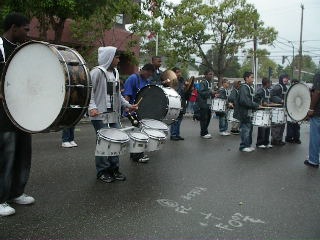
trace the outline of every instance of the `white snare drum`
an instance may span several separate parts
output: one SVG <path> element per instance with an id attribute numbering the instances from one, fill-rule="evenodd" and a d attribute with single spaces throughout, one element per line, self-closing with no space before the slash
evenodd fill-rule
<path id="1" fill-rule="evenodd" d="M 97 133 L 97 140 L 96 147 L 95 156 L 116 156 L 124 154 L 126 152 L 128 143 L 130 139 L 128 135 L 124 132 L 118 129 L 112 128 L 101 128 Z"/>
<path id="2" fill-rule="evenodd" d="M 137 111 L 137 115 L 139 120 L 144 119 L 153 119 L 157 120 L 162 121 L 167 124 L 172 124 L 176 120 L 180 113 L 181 107 L 181 97 L 173 88 L 154 85 L 147 85 L 140 90 L 137 94 L 136 98 L 135 103 L 139 103 L 139 107 Z"/>
<path id="3" fill-rule="evenodd" d="M 160 150 L 160 149 L 164 143 L 166 138 L 166 136 L 162 131 L 151 129 L 142 129 L 143 133 L 147 134 L 149 138 L 148 146 L 146 150 L 148 152 L 153 151 Z"/>
<path id="4" fill-rule="evenodd" d="M 253 113 L 252 123 L 254 126 L 263 127 L 270 127 L 271 125 L 271 112 L 268 110 L 258 110 L 254 112 Z"/>
<path id="5" fill-rule="evenodd" d="M 219 98 L 215 98 L 212 100 L 211 109 L 212 111 L 219 112 L 225 112 L 226 110 L 227 100 Z"/>
<path id="6" fill-rule="evenodd" d="M 286 122 L 286 116 L 285 109 L 283 108 L 272 108 L 271 113 L 272 117 L 271 118 L 271 124 L 274 125 L 281 124 L 285 124 Z"/>
<path id="7" fill-rule="evenodd" d="M 234 111 L 234 109 L 229 109 L 227 113 L 227 120 L 231 122 L 239 122 L 239 120 L 233 117 Z"/>
<path id="8" fill-rule="evenodd" d="M 3 72 L 1 84 L 2 95 L 4 96 L 4 107 L 7 114 L 11 121 L 19 128 L 24 131 L 31 133 L 54 131 L 58 131 L 65 127 L 73 126 L 77 124 L 87 110 L 91 91 L 90 76 L 84 60 L 75 50 L 64 46 L 50 44 L 45 42 L 31 41 L 20 46 L 15 50 L 7 61 Z"/>
<path id="9" fill-rule="evenodd" d="M 159 130 L 163 131 L 167 136 L 169 131 L 168 125 L 160 121 L 152 119 L 143 119 L 140 121 L 142 129 L 144 128 L 151 129 Z"/>
<path id="10" fill-rule="evenodd" d="M 128 132 L 128 133 L 130 140 L 130 144 L 129 142 L 130 148 L 130 153 L 140 153 L 146 151 L 148 144 L 149 138 L 146 134 L 139 132 Z"/>

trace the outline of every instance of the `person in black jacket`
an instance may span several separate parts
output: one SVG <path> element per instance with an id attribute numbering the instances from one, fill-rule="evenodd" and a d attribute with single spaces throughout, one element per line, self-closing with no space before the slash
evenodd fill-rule
<path id="1" fill-rule="evenodd" d="M 251 117 L 252 111 L 259 108 L 259 104 L 254 102 L 254 89 L 252 88 L 253 80 L 254 80 L 252 72 L 245 72 L 243 76 L 245 83 L 240 86 L 238 99 L 236 101 L 234 117 L 240 121 L 240 132 L 241 140 L 239 150 L 245 152 L 251 152 L 255 150 L 252 146 L 252 135 L 253 127 Z"/>
<path id="2" fill-rule="evenodd" d="M 237 100 L 239 93 L 239 89 L 241 85 L 241 81 L 238 80 L 238 81 L 233 82 L 233 87 L 229 96 L 228 99 L 230 107 L 234 109 L 235 103 L 236 99 Z M 232 121 L 231 124 L 231 134 L 238 135 L 239 135 L 240 132 L 239 129 L 240 124 L 239 121 Z"/>
<path id="3" fill-rule="evenodd" d="M 219 121 L 219 134 L 222 136 L 228 136 L 231 134 L 227 131 L 228 129 L 228 124 L 226 112 L 216 112 L 217 117 L 218 115 Z M 218 91 L 217 95 L 216 93 L 216 98 L 224 99 L 224 100 L 228 101 L 228 97 L 229 95 L 228 91 L 230 82 L 226 79 L 223 79 L 222 81 L 222 85 Z M 226 101 L 226 108 L 228 104 Z"/>
<path id="4" fill-rule="evenodd" d="M 258 89 L 255 96 L 255 101 L 259 103 L 260 105 L 267 106 L 270 104 L 270 91 L 269 89 L 271 85 L 271 81 L 267 78 L 263 78 L 262 81 L 262 88 Z M 257 138 L 256 146 L 259 148 L 272 148 L 272 145 L 271 145 L 269 140 L 271 128 L 269 127 L 258 127 L 258 131 Z"/>
<path id="5" fill-rule="evenodd" d="M 271 90 L 271 101 L 274 103 L 280 104 L 284 105 L 285 94 L 286 94 L 288 89 L 287 86 L 289 82 L 289 76 L 286 74 L 284 74 L 279 77 L 279 83 L 274 86 Z M 285 123 L 274 126 L 271 127 L 271 135 L 272 137 L 271 144 L 281 146 L 285 145 L 285 142 L 282 141 L 285 127 Z"/>
<path id="6" fill-rule="evenodd" d="M 8 205 L 6 201 L 11 201 L 20 204 L 31 204 L 36 201 L 34 198 L 25 194 L 24 192 L 29 176 L 31 165 L 31 146 L 31 134 L 29 133 L 23 132 L 14 125 L 8 117 L 1 102 L 0 105 L 0 216 L 7 216 L 15 213 L 15 209 Z M 29 19 L 19 13 L 9 13 L 4 20 L 4 33 L 0 40 L 0 75 L 2 75 L 4 63 L 11 55 L 18 45 L 26 41 L 29 28 Z M 1 101 L 3 100 L 1 96 L 0 97 Z"/>

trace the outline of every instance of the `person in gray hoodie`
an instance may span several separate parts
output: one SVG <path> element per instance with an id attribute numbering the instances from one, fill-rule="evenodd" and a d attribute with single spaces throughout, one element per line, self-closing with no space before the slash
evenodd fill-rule
<path id="1" fill-rule="evenodd" d="M 116 67 L 120 61 L 119 59 L 120 54 L 115 47 L 109 46 L 107 47 L 100 47 L 98 50 L 98 66 L 92 69 L 90 73 L 92 84 L 92 89 L 90 102 L 88 107 L 90 119 L 96 132 L 102 128 L 110 127 L 113 128 L 119 128 L 120 126 L 121 107 L 127 108 L 130 110 L 137 110 L 137 105 L 132 105 L 124 99 L 120 92 L 120 87 L 119 74 Z M 95 161 L 97 173 L 97 179 L 106 183 L 110 183 L 116 180 L 123 181 L 127 179 L 119 170 L 119 156 L 96 156 Z"/>

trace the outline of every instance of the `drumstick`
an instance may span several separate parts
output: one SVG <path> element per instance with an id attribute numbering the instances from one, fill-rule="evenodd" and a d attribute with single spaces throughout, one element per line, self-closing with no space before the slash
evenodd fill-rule
<path id="1" fill-rule="evenodd" d="M 141 104 L 140 103 L 143 98 L 142 96 L 136 104 L 137 105 Z"/>

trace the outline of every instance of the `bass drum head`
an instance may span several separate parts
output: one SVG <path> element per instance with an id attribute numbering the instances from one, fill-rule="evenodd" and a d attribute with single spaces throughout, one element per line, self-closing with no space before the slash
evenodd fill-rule
<path id="1" fill-rule="evenodd" d="M 310 90 L 305 84 L 299 83 L 295 84 L 290 87 L 286 96 L 286 103 L 285 101 L 286 110 L 290 118 L 296 121 L 300 121 L 304 120 L 307 115 L 307 113 L 309 109 L 311 101 Z"/>
<path id="2" fill-rule="evenodd" d="M 37 42 L 29 42 L 16 49 L 9 59 L 5 67 L 2 77 L 3 86 L 4 106 L 9 117 L 14 124 L 21 129 L 28 132 L 39 132 L 44 130 L 54 122 L 62 107 L 65 96 L 65 76 L 64 71 L 57 57 L 51 49 L 45 44 Z"/>
<path id="3" fill-rule="evenodd" d="M 137 112 L 136 112 L 139 120 L 144 119 L 153 119 L 161 121 L 166 117 L 168 110 L 169 101 L 161 87 L 154 85 L 148 85 L 144 87 L 137 93 L 137 96 L 135 102 L 135 103 L 139 103 L 139 106 Z"/>

